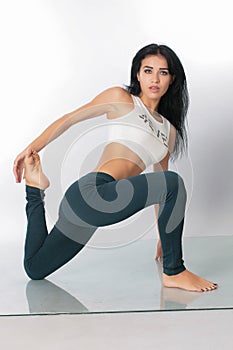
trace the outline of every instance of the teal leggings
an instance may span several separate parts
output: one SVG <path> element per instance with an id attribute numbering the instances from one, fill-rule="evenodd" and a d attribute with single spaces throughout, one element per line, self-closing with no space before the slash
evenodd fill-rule
<path id="1" fill-rule="evenodd" d="M 26 197 L 27 201 L 26 212 L 28 221 L 25 245 L 24 267 L 27 274 L 31 279 L 43 279 L 72 259 L 85 245 L 92 236 L 98 227 L 110 225 L 122 221 L 143 209 L 154 204 L 159 204 L 158 224 L 163 252 L 163 270 L 168 275 L 175 275 L 185 270 L 182 255 L 182 237 L 186 199 L 186 192 L 183 180 L 177 173 L 169 171 L 142 174 L 121 180 L 116 180 L 108 174 L 101 172 L 92 172 L 82 177 L 71 185 L 67 190 L 60 204 L 58 219 L 52 230 L 48 233 L 45 219 L 44 200 L 44 191 L 34 187 L 26 186 Z"/>

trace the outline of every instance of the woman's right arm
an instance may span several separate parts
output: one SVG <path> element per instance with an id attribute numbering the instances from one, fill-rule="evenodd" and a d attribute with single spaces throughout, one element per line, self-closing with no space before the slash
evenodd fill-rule
<path id="1" fill-rule="evenodd" d="M 114 106 L 115 102 L 119 102 L 122 98 L 122 97 L 126 92 L 122 88 L 118 87 L 114 87 L 104 91 L 97 96 L 90 102 L 79 108 L 69 113 L 58 119 L 50 125 L 34 140 L 17 156 L 14 162 L 14 167 L 13 171 L 17 183 L 21 182 L 23 170 L 23 165 L 25 156 L 28 149 L 34 150 L 38 152 L 44 148 L 48 144 L 54 140 L 62 134 L 69 128 L 73 125 L 79 122 L 95 117 L 110 113 L 114 111 Z"/>

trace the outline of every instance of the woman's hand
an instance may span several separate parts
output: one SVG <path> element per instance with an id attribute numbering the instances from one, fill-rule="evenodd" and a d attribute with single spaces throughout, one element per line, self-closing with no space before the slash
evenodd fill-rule
<path id="1" fill-rule="evenodd" d="M 163 254 L 162 253 L 162 249 L 161 242 L 160 238 L 159 238 L 157 246 L 156 257 L 155 255 L 155 260 L 157 260 L 161 259 Z"/>
<path id="2" fill-rule="evenodd" d="M 16 158 L 14 162 L 13 172 L 16 180 L 16 183 L 20 183 L 21 182 L 24 166 L 24 161 L 27 151 L 26 149 L 25 151 L 21 152 Z"/>

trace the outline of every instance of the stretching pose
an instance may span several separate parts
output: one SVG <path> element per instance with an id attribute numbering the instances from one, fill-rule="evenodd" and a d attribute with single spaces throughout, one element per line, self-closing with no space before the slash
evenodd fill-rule
<path id="1" fill-rule="evenodd" d="M 163 286 L 174 287 L 192 291 L 210 291 L 216 289 L 217 285 L 193 274 L 185 268 L 182 256 L 182 237 L 186 200 L 186 192 L 183 180 L 177 173 L 168 170 L 168 161 L 170 156 L 174 159 L 185 151 L 187 144 L 185 121 L 188 105 L 188 95 L 184 70 L 178 57 L 170 48 L 164 45 L 151 44 L 143 48 L 137 53 L 132 62 L 130 86 L 125 88 L 115 87 L 103 91 L 90 102 L 74 111 L 65 115 L 53 123 L 21 153 L 16 158 L 14 164 L 14 174 L 17 182 L 21 182 L 23 171 L 26 184 L 26 212 L 28 221 L 25 246 L 24 266 L 26 272 L 31 279 L 43 279 L 73 258 L 86 244 L 98 227 L 109 225 L 122 221 L 146 207 L 155 205 L 160 238 L 158 243 L 156 258 L 163 256 Z M 95 169 L 82 177 L 68 187 L 60 204 L 58 219 L 50 233 L 48 233 L 45 220 L 44 201 L 45 190 L 49 185 L 49 181 L 42 170 L 38 152 L 74 124 L 100 115 L 106 115 L 108 126 L 108 141 Z M 142 173 L 152 163 L 154 172 Z"/>

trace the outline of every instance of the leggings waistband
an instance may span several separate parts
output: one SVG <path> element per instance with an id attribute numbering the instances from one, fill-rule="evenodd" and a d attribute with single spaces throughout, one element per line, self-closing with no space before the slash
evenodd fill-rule
<path id="1" fill-rule="evenodd" d="M 83 178 L 90 179 L 103 180 L 108 182 L 112 181 L 116 181 L 116 179 L 111 175 L 107 173 L 103 172 L 91 172 L 83 176 Z"/>

